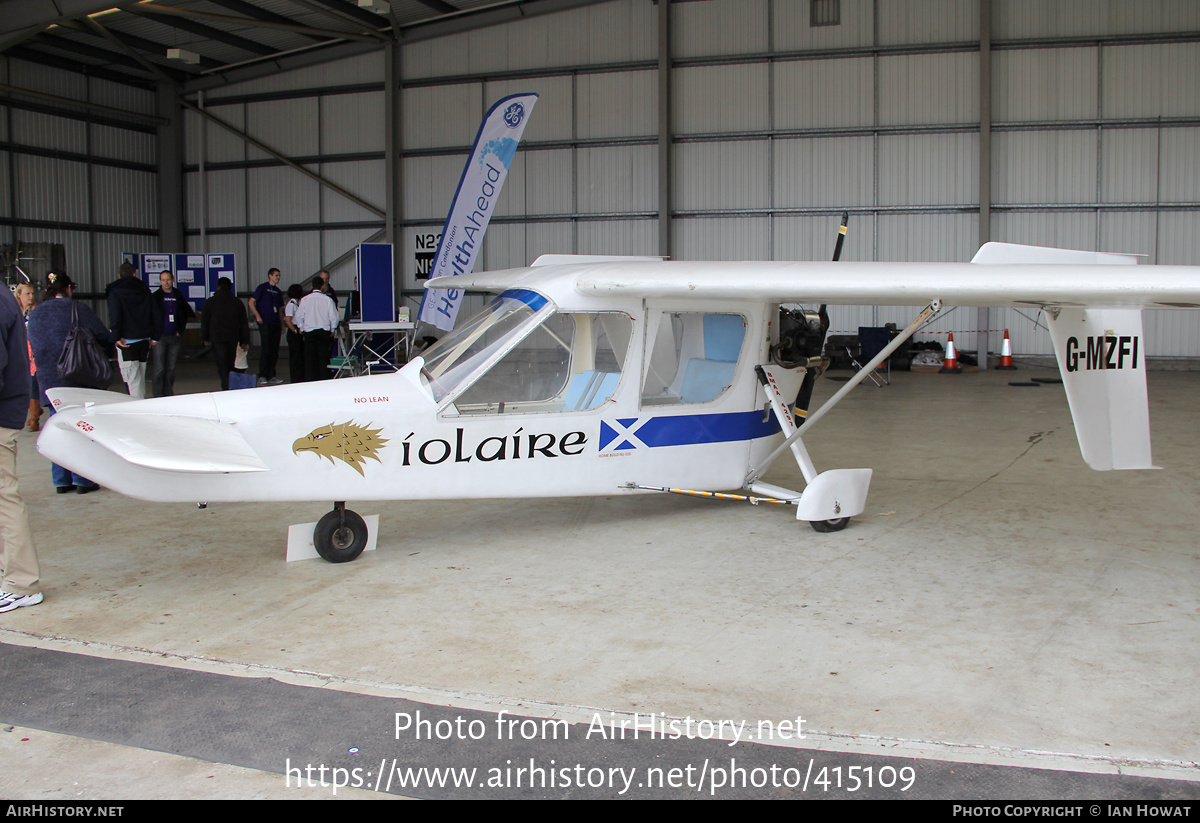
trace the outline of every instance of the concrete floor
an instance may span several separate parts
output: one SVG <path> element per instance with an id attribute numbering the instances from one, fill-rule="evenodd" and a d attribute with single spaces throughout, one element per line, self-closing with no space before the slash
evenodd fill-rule
<path id="1" fill-rule="evenodd" d="M 381 515 L 379 549 L 348 565 L 283 561 L 288 524 L 316 520 L 328 505 L 152 505 L 107 492 L 56 496 L 31 433 L 21 436 L 19 472 L 39 549 L 46 603 L 0 616 L 0 642 L 387 695 L 464 708 L 501 708 L 586 722 L 595 710 L 773 721 L 804 716 L 808 748 L 1200 780 L 1200 720 L 1194 688 L 1199 672 L 1200 440 L 1194 432 L 1200 373 L 1150 372 L 1151 416 L 1158 472 L 1095 473 L 1082 463 L 1061 386 L 1011 387 L 1009 382 L 1055 373 L 1027 367 L 1018 373 L 896 374 L 890 387 L 860 386 L 808 439 L 817 468 L 869 466 L 876 469 L 867 511 L 841 533 L 818 535 L 783 508 L 659 496 L 358 506 L 360 513 Z M 0 736 L 0 795 L 10 797 L 290 797 L 280 777 L 20 728 Z M 142 758 L 169 763 L 171 779 L 149 764 L 117 785 L 98 780 L 81 784 L 61 774 L 96 774 Z M 190 392 L 216 388 L 211 363 L 186 363 L 179 387 Z M 780 460 L 766 481 L 798 489 L 800 473 Z M 821 379 L 818 400 L 841 384 Z"/>

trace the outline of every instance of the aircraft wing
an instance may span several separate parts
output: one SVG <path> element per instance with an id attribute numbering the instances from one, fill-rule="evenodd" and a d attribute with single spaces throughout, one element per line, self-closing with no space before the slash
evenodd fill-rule
<path id="1" fill-rule="evenodd" d="M 55 424 L 67 423 L 82 435 L 132 464 L 165 471 L 195 473 L 225 473 L 266 471 L 268 467 L 232 424 L 213 418 L 185 414 L 155 413 L 146 403 L 118 393 L 79 389 L 50 389 L 47 394 L 56 405 Z"/>
<path id="2" fill-rule="evenodd" d="M 692 262 L 557 255 L 534 267 L 430 280 L 426 288 L 458 288 L 494 292 L 515 287 L 537 288 L 552 296 L 570 291 L 599 298 L 788 302 L 811 304 L 921 306 L 938 299 L 945 306 L 1034 307 L 1044 308 L 1084 458 L 1097 470 L 1154 468 L 1151 456 L 1141 309 L 1200 309 L 1200 266 L 1137 266 L 1137 256 L 988 242 L 969 263 L 804 262 Z"/>
<path id="3" fill-rule="evenodd" d="M 433 278 L 426 281 L 426 289 L 460 289 L 472 291 L 496 293 L 519 286 L 521 282 L 529 278 L 540 278 L 540 272 L 546 270 L 537 267 L 505 269 Z"/>
<path id="4" fill-rule="evenodd" d="M 566 264 L 567 255 L 558 256 L 554 264 L 430 280 L 426 288 L 456 288 L 490 292 L 562 278 L 571 282 L 580 293 L 602 296 L 669 299 L 682 298 L 863 305 L 918 306 L 939 298 L 944 305 L 1036 307 L 1141 308 L 1200 308 L 1200 268 L 1187 266 L 1133 266 L 1138 260 L 1134 256 L 994 243 L 985 244 L 971 263 L 799 262 L 741 261 L 716 262 L 650 261 L 637 257 L 618 262 L 581 256 Z"/>
<path id="5" fill-rule="evenodd" d="M 1200 268 L 1176 266 L 1133 267 L 1096 265 L 944 263 L 940 264 L 816 262 L 782 264 L 760 263 L 663 263 L 657 270 L 641 272 L 594 269 L 580 272 L 576 286 L 582 293 L 628 297 L 752 300 L 850 305 L 917 306 L 939 298 L 944 305 L 1038 307 L 1145 308 L 1200 308 Z"/>

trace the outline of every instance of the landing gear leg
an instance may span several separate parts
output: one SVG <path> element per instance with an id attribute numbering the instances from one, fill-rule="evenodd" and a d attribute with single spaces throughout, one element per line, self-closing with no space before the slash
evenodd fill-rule
<path id="1" fill-rule="evenodd" d="M 352 561 L 360 555 L 367 545 L 368 535 L 366 523 L 360 515 L 345 508 L 345 502 L 335 502 L 333 510 L 322 517 L 315 527 L 313 540 L 315 549 L 322 558 L 333 563 L 340 563 Z"/>

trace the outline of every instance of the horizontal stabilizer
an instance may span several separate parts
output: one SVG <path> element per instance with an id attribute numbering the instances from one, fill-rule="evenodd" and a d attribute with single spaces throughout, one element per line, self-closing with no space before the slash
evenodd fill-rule
<path id="1" fill-rule="evenodd" d="M 115 411 L 81 415 L 74 422 L 74 428 L 85 436 L 132 464 L 165 471 L 192 473 L 229 473 L 267 471 L 267 466 L 232 424 L 196 417 L 126 413 Z M 51 422 L 58 422 L 58 414 Z"/>
<path id="2" fill-rule="evenodd" d="M 96 389 L 80 388 L 64 388 L 47 389 L 46 393 L 56 412 L 64 411 L 72 408 L 83 407 L 89 404 L 95 406 L 128 402 L 138 399 L 127 394 Z"/>
<path id="3" fill-rule="evenodd" d="M 971 262 L 975 264 L 994 265 L 1025 264 L 1127 265 L 1135 265 L 1139 262 L 1136 255 L 1075 250 L 996 242 L 989 242 L 981 246 Z"/>
<path id="4" fill-rule="evenodd" d="M 1072 309 L 1045 312 L 1083 458 L 1094 470 L 1153 469 L 1150 434 L 1141 311 L 1125 309 Z"/>

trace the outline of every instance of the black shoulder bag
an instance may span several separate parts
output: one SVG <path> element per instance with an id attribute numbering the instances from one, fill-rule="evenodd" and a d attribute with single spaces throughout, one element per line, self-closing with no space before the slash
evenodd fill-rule
<path id="1" fill-rule="evenodd" d="M 57 365 L 59 376 L 63 379 L 89 388 L 106 389 L 111 381 L 113 372 L 106 353 L 91 331 L 79 323 L 78 305 L 72 302 L 72 326 L 65 339 L 63 349 Z"/>

